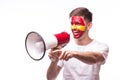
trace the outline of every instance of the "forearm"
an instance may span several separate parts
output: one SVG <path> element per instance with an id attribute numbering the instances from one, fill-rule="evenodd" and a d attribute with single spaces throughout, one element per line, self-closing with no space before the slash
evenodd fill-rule
<path id="1" fill-rule="evenodd" d="M 85 63 L 90 64 L 94 64 L 95 63 L 104 61 L 104 60 L 103 56 L 99 53 L 93 52 L 75 52 L 77 53 L 73 56 L 76 58 L 84 62 Z"/>
<path id="2" fill-rule="evenodd" d="M 47 71 L 47 80 L 55 80 L 57 76 L 59 71 L 57 67 L 57 62 L 59 61 L 54 61 L 56 62 L 51 62 L 49 67 Z"/>

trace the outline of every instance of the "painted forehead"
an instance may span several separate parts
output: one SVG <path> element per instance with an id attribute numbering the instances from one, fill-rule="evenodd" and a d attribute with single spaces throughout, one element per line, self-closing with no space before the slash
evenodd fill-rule
<path id="1" fill-rule="evenodd" d="M 76 24 L 74 23 L 79 23 L 81 25 L 85 25 L 85 23 L 83 17 L 79 16 L 72 16 L 71 19 L 71 23 Z"/>

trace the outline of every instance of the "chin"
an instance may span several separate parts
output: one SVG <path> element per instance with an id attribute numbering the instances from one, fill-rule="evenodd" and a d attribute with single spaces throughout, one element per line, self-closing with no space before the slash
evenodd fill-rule
<path id="1" fill-rule="evenodd" d="M 82 34 L 81 36 L 78 37 L 74 36 L 74 39 L 82 40 L 84 38 Z"/>

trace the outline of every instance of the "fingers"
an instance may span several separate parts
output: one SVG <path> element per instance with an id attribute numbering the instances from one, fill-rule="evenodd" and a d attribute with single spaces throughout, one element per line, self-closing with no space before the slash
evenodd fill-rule
<path id="1" fill-rule="evenodd" d="M 65 51 L 60 55 L 59 59 L 62 60 L 62 59 L 67 61 L 68 60 L 72 57 L 72 53 L 69 51 Z"/>
<path id="2" fill-rule="evenodd" d="M 70 59 L 72 56 L 73 58 L 73 52 L 69 51 L 56 50 L 51 50 L 49 54 L 50 59 L 61 60 L 65 60 L 66 61 Z"/>

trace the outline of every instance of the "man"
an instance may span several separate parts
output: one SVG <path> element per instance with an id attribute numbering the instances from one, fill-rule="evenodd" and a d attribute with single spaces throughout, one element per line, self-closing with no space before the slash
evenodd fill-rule
<path id="1" fill-rule="evenodd" d="M 50 53 L 49 51 L 49 56 L 51 60 L 51 62 L 47 72 L 47 79 L 50 80 L 55 80 L 57 76 L 62 68 L 63 67 L 64 67 L 63 74 L 63 80 L 99 80 L 99 76 L 100 66 L 105 63 L 109 51 L 109 47 L 105 44 L 95 40 L 96 39 L 91 39 L 89 36 L 89 30 L 91 29 L 92 25 L 92 14 L 88 9 L 83 7 L 80 7 L 75 9 L 70 13 L 71 25 L 71 30 L 73 34 L 73 39 L 75 40 L 70 40 L 70 42 L 62 49 L 64 50 L 57 48 L 59 49 L 51 49 Z"/>

